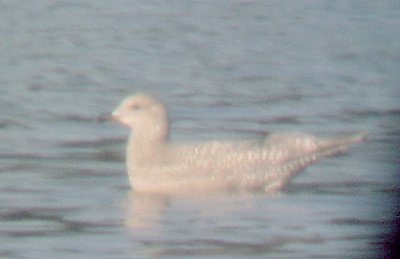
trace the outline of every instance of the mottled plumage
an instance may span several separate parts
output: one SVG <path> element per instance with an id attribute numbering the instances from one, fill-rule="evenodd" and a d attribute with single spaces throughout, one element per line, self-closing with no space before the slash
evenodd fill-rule
<path id="1" fill-rule="evenodd" d="M 298 172 L 321 158 L 345 151 L 349 144 L 362 141 L 365 136 L 362 132 L 338 136 L 331 138 L 318 138 L 311 135 L 298 133 L 278 134 L 272 134 L 261 140 L 213 141 L 198 143 L 171 143 L 168 139 L 168 116 L 164 104 L 155 98 L 144 94 L 137 94 L 126 99 L 112 114 L 112 118 L 132 128 L 132 132 L 127 146 L 127 166 L 130 182 L 134 191 L 172 195 L 177 194 L 207 193 L 237 191 L 262 190 L 270 192 L 281 188 Z"/>

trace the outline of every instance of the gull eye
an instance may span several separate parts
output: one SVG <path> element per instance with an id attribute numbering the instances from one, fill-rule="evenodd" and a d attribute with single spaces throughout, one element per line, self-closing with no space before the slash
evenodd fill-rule
<path id="1" fill-rule="evenodd" d="M 140 110 L 141 108 L 141 106 L 137 104 L 134 104 L 130 105 L 130 108 L 133 110 Z"/>

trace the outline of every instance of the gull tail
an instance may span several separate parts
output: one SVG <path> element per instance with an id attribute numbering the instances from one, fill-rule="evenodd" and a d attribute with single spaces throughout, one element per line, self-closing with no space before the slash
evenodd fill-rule
<path id="1" fill-rule="evenodd" d="M 328 157 L 340 154 L 345 152 L 349 145 L 361 142 L 366 139 L 366 132 L 357 132 L 355 133 L 342 134 L 331 138 L 315 139 L 316 143 L 316 149 L 313 151 L 307 152 L 292 159 L 287 160 L 285 163 L 278 166 L 275 169 L 280 176 L 269 183 L 265 185 L 264 190 L 268 192 L 280 189 L 283 185 L 284 186 L 296 173 L 305 168 L 309 165 L 325 157 Z"/>
<path id="2" fill-rule="evenodd" d="M 302 168 L 323 158 L 337 155 L 346 152 L 349 145 L 361 142 L 366 139 L 367 134 L 364 132 L 358 132 L 352 133 L 341 134 L 333 137 L 320 139 L 317 144 L 317 148 L 315 151 L 305 155 L 306 156 L 300 156 L 296 161 L 296 158 L 293 162 L 295 166 L 299 166 L 299 169 Z"/>
<path id="3" fill-rule="evenodd" d="M 338 135 L 334 137 L 323 139 L 322 139 L 318 145 L 319 149 L 318 153 L 323 153 L 327 154 L 324 156 L 334 155 L 337 153 L 341 153 L 346 151 L 349 145 L 361 142 L 365 140 L 367 135 L 365 132 L 357 132 L 355 133 L 350 133 Z"/>

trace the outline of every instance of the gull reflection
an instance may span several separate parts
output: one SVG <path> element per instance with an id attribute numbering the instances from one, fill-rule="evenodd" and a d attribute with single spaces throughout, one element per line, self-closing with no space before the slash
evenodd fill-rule
<path id="1" fill-rule="evenodd" d="M 124 204 L 124 208 L 126 211 L 126 216 L 125 223 L 127 227 L 135 229 L 140 228 L 148 228 L 153 226 L 157 224 L 161 215 L 168 204 L 168 197 L 162 195 L 150 193 L 141 192 L 137 192 L 131 191 L 128 196 Z"/>

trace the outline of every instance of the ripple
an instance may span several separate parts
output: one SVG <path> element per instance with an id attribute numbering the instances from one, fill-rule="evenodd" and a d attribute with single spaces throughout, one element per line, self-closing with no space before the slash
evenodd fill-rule
<path id="1" fill-rule="evenodd" d="M 268 239 L 260 241 L 235 241 L 219 239 L 199 239 L 180 241 L 147 241 L 143 242 L 144 245 L 154 247 L 154 256 L 186 256 L 197 255 L 206 256 L 229 255 L 260 255 L 274 251 L 279 254 L 281 252 L 287 253 L 288 251 L 284 247 L 285 245 L 294 243 L 313 244 L 321 243 L 325 240 L 318 236 L 310 235 L 312 236 L 280 236 L 272 237 Z"/>
<path id="2" fill-rule="evenodd" d="M 400 110 L 398 109 L 377 110 L 368 109 L 362 110 L 358 110 L 348 109 L 344 111 L 350 116 L 365 117 L 372 117 L 391 116 L 396 116 L 396 117 L 400 116 Z"/>
<path id="3" fill-rule="evenodd" d="M 378 226 L 386 226 L 390 224 L 388 222 L 373 220 L 368 220 L 357 218 L 335 218 L 331 220 L 330 219 L 330 223 L 336 225 L 348 225 L 352 226 L 356 225 L 361 226 L 365 226 L 363 225 L 369 226 L 373 225 Z"/>
<path id="4" fill-rule="evenodd" d="M 66 232 L 86 232 L 101 234 L 109 233 L 111 228 L 119 225 L 117 222 L 101 222 L 69 220 L 62 216 L 74 212 L 82 210 L 82 208 L 27 208 L 25 209 L 9 209 L 0 213 L 0 230 L 5 236 L 17 238 L 24 237 L 52 236 L 57 235 L 62 235 Z"/>
<path id="5" fill-rule="evenodd" d="M 75 122 L 83 122 L 88 123 L 86 122 L 95 123 L 96 121 L 96 117 L 94 116 L 80 114 L 70 113 L 62 113 L 50 112 L 49 111 L 45 112 L 45 114 L 48 117 L 43 120 L 48 121 L 52 121 Z"/>
<path id="6" fill-rule="evenodd" d="M 109 137 L 109 138 L 89 139 L 80 139 L 76 140 L 62 141 L 58 144 L 59 146 L 68 147 L 104 147 L 118 143 L 123 143 L 125 142 L 125 138 L 119 137 L 115 137 L 113 138 Z"/>
<path id="7" fill-rule="evenodd" d="M 377 188 L 376 183 L 364 181 L 348 181 L 346 182 L 335 182 L 325 183 L 321 182 L 317 183 L 293 183 L 286 187 L 285 191 L 288 193 L 306 193 L 325 194 L 348 195 L 352 195 L 362 193 L 364 192 L 369 193 L 373 190 L 377 192 L 379 191 L 378 186 Z"/>
<path id="8" fill-rule="evenodd" d="M 15 128 L 29 129 L 31 127 L 26 124 L 20 122 L 14 119 L 0 119 L 0 129 L 4 129 Z"/>

